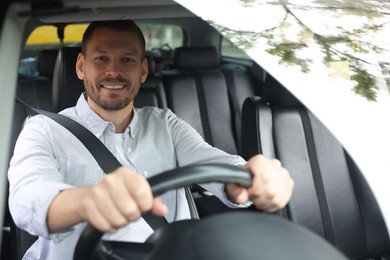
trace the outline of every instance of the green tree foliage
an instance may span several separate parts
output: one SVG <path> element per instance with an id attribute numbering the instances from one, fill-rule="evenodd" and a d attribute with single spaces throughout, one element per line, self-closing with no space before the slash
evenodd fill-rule
<path id="1" fill-rule="evenodd" d="M 364 59 L 364 55 L 381 54 L 385 50 L 375 42 L 371 41 L 371 37 L 382 30 L 388 23 L 379 18 L 390 16 L 390 12 L 380 11 L 389 9 L 388 4 L 378 1 L 332 0 L 312 0 L 312 5 L 299 5 L 287 0 L 276 0 L 267 2 L 251 0 L 241 0 L 242 6 L 252 8 L 256 5 L 271 4 L 280 6 L 285 15 L 276 26 L 260 32 L 246 31 L 236 31 L 214 24 L 219 31 L 234 42 L 237 46 L 247 50 L 253 48 L 260 38 L 266 39 L 268 47 L 266 51 L 270 54 L 279 57 L 279 63 L 288 66 L 295 66 L 305 73 L 309 73 L 313 60 L 301 54 L 308 46 L 308 41 L 317 45 L 321 49 L 323 63 L 329 66 L 333 62 L 348 61 L 349 67 L 349 76 L 354 84 L 353 91 L 371 101 L 376 101 L 378 88 L 376 78 L 370 74 L 369 68 L 374 65 Z M 342 24 L 335 28 L 337 32 L 332 34 L 314 31 L 302 21 L 296 13 L 313 10 L 327 13 L 330 17 L 343 16 L 353 16 L 366 20 L 352 29 L 345 29 Z M 388 61 L 378 62 L 390 91 L 389 79 L 390 75 Z M 293 40 L 288 38 L 293 27 L 297 35 Z"/>

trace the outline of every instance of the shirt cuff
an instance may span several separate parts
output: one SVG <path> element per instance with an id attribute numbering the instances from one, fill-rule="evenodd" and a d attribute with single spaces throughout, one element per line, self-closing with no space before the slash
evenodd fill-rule
<path id="1" fill-rule="evenodd" d="M 53 239 L 57 241 L 61 240 L 69 234 L 72 230 L 72 228 L 67 229 L 57 233 L 49 233 L 47 225 L 47 218 L 48 210 L 52 202 L 57 195 L 62 191 L 68 189 L 73 188 L 73 186 L 57 182 L 49 181 L 38 181 L 33 185 L 29 185 L 22 193 L 30 197 L 28 200 L 24 199 L 23 201 L 30 201 L 30 205 L 24 208 L 24 213 L 26 214 L 21 215 L 22 219 L 20 222 L 21 228 L 32 234 L 46 238 Z M 42 187 L 46 187 L 43 190 Z"/>
<path id="2" fill-rule="evenodd" d="M 231 208 L 246 208 L 252 205 L 252 201 L 249 201 L 243 204 L 238 204 L 234 203 L 228 199 L 227 195 L 225 192 L 225 184 L 219 183 L 208 183 L 206 184 L 202 184 L 201 186 L 210 192 L 217 197 L 227 206 Z"/>

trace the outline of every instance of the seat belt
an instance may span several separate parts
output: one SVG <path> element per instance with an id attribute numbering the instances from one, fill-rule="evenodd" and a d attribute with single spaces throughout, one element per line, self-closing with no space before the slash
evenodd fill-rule
<path id="1" fill-rule="evenodd" d="M 70 118 L 63 115 L 39 109 L 33 108 L 17 97 L 16 101 L 21 104 L 28 108 L 36 114 L 41 114 L 46 116 L 61 125 L 72 133 L 75 137 L 79 139 L 88 150 L 95 159 L 103 171 L 107 174 L 122 166 L 120 162 L 117 159 L 98 138 L 82 125 Z M 153 230 L 155 230 L 164 225 L 168 224 L 167 220 L 163 217 L 158 217 L 148 211 L 141 216 L 148 224 Z"/>

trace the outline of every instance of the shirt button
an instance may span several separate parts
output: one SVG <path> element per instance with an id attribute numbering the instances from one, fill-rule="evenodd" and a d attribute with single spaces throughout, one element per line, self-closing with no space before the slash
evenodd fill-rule
<path id="1" fill-rule="evenodd" d="M 132 150 L 129 146 L 127 149 L 127 152 L 131 152 Z"/>
<path id="2" fill-rule="evenodd" d="M 147 172 L 149 171 L 144 171 L 143 174 L 146 178 L 147 177 L 149 173 Z"/>

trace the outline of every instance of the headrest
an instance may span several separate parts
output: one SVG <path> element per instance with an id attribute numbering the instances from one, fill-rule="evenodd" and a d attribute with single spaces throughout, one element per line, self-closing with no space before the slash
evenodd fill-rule
<path id="1" fill-rule="evenodd" d="M 37 56 L 37 67 L 39 75 L 42 76 L 46 77 L 51 78 L 53 77 L 54 67 L 58 53 L 58 49 L 46 49 L 40 51 Z"/>
<path id="2" fill-rule="evenodd" d="M 220 60 L 219 56 L 215 47 L 210 46 L 208 47 L 184 47 L 176 48 L 174 52 L 174 63 L 176 68 L 186 70 L 211 69 L 217 68 L 220 64 Z"/>
<path id="3" fill-rule="evenodd" d="M 156 63 L 155 59 L 157 58 L 152 52 L 148 51 L 145 52 L 145 57 L 147 58 L 148 62 L 148 71 L 149 75 L 150 75 L 156 72 Z"/>
<path id="4" fill-rule="evenodd" d="M 82 51 L 80 47 L 63 47 L 59 50 L 54 70 L 53 79 L 53 103 L 55 108 L 59 111 L 69 107 L 75 106 L 80 95 L 84 90 L 83 82 L 77 77 L 76 70 L 76 63 L 78 54 Z"/>
<path id="5" fill-rule="evenodd" d="M 302 106 L 302 103 L 290 92 L 284 87 L 274 78 L 270 75 L 267 75 L 266 78 L 263 90 L 263 99 L 272 106 L 276 106 L 293 107 Z"/>

